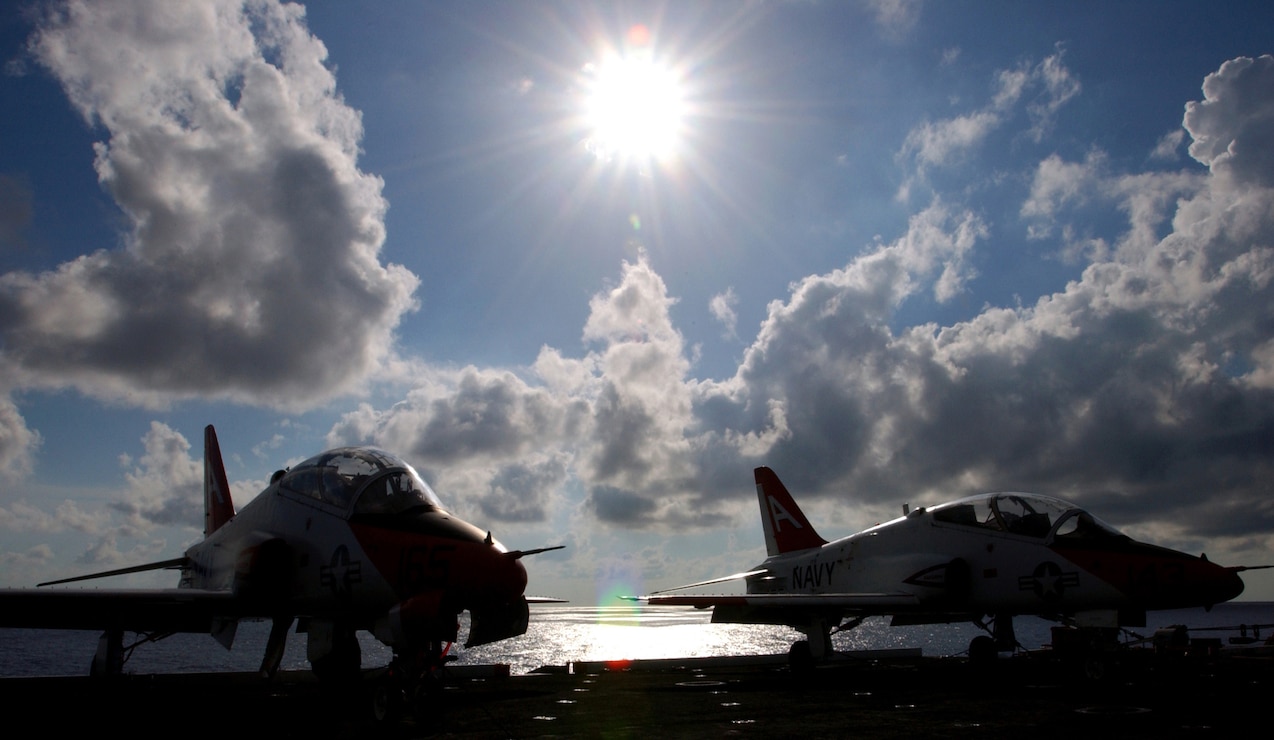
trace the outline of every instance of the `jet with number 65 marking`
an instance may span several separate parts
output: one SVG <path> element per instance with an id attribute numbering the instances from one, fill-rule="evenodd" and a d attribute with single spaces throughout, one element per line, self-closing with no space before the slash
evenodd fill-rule
<path id="1" fill-rule="evenodd" d="M 408 463 L 393 454 L 365 446 L 329 450 L 275 474 L 268 487 L 237 513 L 233 505 L 214 428 L 205 428 L 205 537 L 176 559 L 38 584 L 42 587 L 157 569 L 180 570 L 178 588 L 153 590 L 95 589 L 21 589 L 0 591 L 0 627 L 104 630 L 92 670 L 105 675 L 122 671 L 125 631 L 153 640 L 177 632 L 208 632 L 229 649 L 240 619 L 271 619 L 272 627 L 259 672 L 267 678 L 277 673 L 292 624 L 307 635 L 308 660 L 320 679 L 347 680 L 359 675 L 362 655 L 355 632 L 366 630 L 394 650 L 393 672 L 407 683 L 406 689 L 443 661 L 445 647 L 458 639 L 459 615 L 467 609 L 471 618 L 465 646 L 479 645 L 521 635 L 528 629 L 529 603 L 560 600 L 526 596 L 527 574 L 521 558 L 561 547 L 509 551 L 492 534 L 448 513 L 434 492 Z"/>
<path id="2" fill-rule="evenodd" d="M 768 558 L 749 571 L 627 599 L 649 603 L 713 608 L 712 622 L 788 625 L 805 633 L 808 639 L 794 644 L 791 656 L 795 666 L 830 655 L 832 633 L 854 628 L 869 616 L 892 616 L 894 625 L 971 621 L 986 627 L 985 616 L 993 617 L 993 635 L 976 638 L 970 648 L 970 657 L 983 657 L 1016 647 L 1012 624 L 1014 615 L 1036 615 L 1081 627 L 1102 629 L 1145 625 L 1146 610 L 1212 606 L 1237 597 L 1245 586 L 1237 573 L 1253 568 L 1220 566 L 1207 559 L 1133 540 L 1079 507 L 1051 497 L 1022 493 L 986 494 L 904 512 L 904 516 L 830 543 L 819 535 L 774 472 L 765 466 L 754 471 Z M 670 592 L 742 579 L 747 589 L 743 595 L 675 595 Z"/>

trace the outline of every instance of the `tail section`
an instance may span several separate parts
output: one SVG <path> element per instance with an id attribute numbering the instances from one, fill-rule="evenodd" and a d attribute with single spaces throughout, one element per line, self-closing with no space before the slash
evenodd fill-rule
<path id="1" fill-rule="evenodd" d="M 205 429 L 204 458 L 205 537 L 213 533 L 234 516 L 235 512 L 214 426 L 209 425 Z"/>
<path id="2" fill-rule="evenodd" d="M 755 480 L 768 556 L 819 547 L 828 542 L 820 537 L 775 473 L 769 467 L 759 467 L 754 470 Z"/>

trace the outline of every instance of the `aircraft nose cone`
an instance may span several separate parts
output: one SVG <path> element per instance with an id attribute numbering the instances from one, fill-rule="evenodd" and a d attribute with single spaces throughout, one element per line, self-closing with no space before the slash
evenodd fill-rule
<path id="1" fill-rule="evenodd" d="M 528 575 L 525 567 L 520 559 L 513 560 L 513 572 L 510 581 L 512 588 L 512 592 L 516 595 L 522 595 L 525 591 L 528 581 Z"/>
<path id="2" fill-rule="evenodd" d="M 1215 603 L 1222 603 L 1233 599 L 1237 597 L 1243 592 L 1245 585 L 1243 581 L 1236 571 L 1226 568 L 1224 572 L 1216 582 L 1217 600 Z"/>
<path id="3" fill-rule="evenodd" d="M 498 556 L 499 560 L 491 570 L 493 589 L 497 590 L 503 598 L 513 598 L 523 595 L 528 582 L 528 574 L 520 559 L 511 558 L 501 552 Z"/>

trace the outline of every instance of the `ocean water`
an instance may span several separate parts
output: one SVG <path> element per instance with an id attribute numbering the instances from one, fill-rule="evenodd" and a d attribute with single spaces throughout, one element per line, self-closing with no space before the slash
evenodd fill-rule
<path id="1" fill-rule="evenodd" d="M 543 666 L 562 666 L 578 661 L 782 654 L 803 635 L 786 627 L 710 624 L 708 612 L 680 607 L 618 606 L 609 607 L 533 606 L 529 631 L 523 636 L 468 650 L 453 646 L 458 664 L 508 664 L 512 674 L 524 674 Z M 228 651 L 207 635 L 180 634 L 135 648 L 125 665 L 125 671 L 133 674 L 257 670 L 270 628 L 267 622 L 241 623 L 233 649 Z M 86 675 L 98 642 L 97 632 L 15 629 L 0 629 L 0 677 Z M 919 647 L 925 656 L 950 656 L 965 653 L 971 639 L 984 633 L 973 624 L 929 625 L 890 628 L 886 618 L 871 618 L 853 630 L 833 636 L 838 651 Z M 1156 629 L 1174 625 L 1187 625 L 1193 637 L 1226 637 L 1239 634 L 1239 625 L 1265 625 L 1260 637 L 1274 635 L 1274 602 L 1241 602 L 1222 604 L 1209 611 L 1194 609 L 1150 613 L 1147 627 L 1134 629 L 1126 638 L 1151 637 Z M 1015 619 L 1017 641 L 1030 650 L 1048 644 L 1053 623 L 1030 616 Z M 368 635 L 360 634 L 364 668 L 385 665 L 391 658 L 390 650 Z M 305 635 L 291 635 L 282 667 L 286 670 L 307 670 Z M 462 617 L 462 636 L 468 628 Z"/>

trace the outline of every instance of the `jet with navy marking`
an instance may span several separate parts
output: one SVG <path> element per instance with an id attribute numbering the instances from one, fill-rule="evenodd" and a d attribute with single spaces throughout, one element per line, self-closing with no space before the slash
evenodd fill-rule
<path id="1" fill-rule="evenodd" d="M 41 584 L 48 586 L 157 569 L 180 570 L 178 588 L 152 590 L 43 588 L 0 591 L 0 626 L 104 630 L 91 670 L 102 675 L 121 672 L 125 657 L 124 632 L 155 639 L 177 632 L 207 632 L 229 649 L 240 619 L 270 619 L 272 627 L 260 669 L 263 677 L 274 677 L 283 657 L 286 637 L 293 624 L 307 635 L 307 658 L 319 679 L 346 680 L 360 676 L 361 652 L 355 632 L 366 631 L 393 649 L 392 673 L 403 678 L 406 690 L 443 662 L 447 646 L 458 639 L 460 613 L 471 614 L 465 646 L 481 645 L 526 633 L 530 603 L 560 600 L 525 596 L 528 575 L 521 559 L 562 546 L 510 551 L 489 533 L 449 513 L 432 489 L 410 465 L 398 456 L 371 447 L 347 447 L 323 452 L 273 476 L 267 488 L 236 513 L 213 426 L 205 430 L 204 538 L 175 559 Z"/>
<path id="2" fill-rule="evenodd" d="M 990 657 L 1016 646 L 1011 619 L 1017 615 L 1035 615 L 1084 628 L 1108 630 L 1122 626 L 1144 626 L 1148 610 L 1211 606 L 1237 597 L 1245 586 L 1238 573 L 1252 568 L 1220 566 L 1205 558 L 1133 540 L 1080 507 L 1055 498 L 1025 493 L 983 494 L 913 511 L 904 507 L 904 516 L 832 542 L 820 537 L 773 470 L 759 466 L 754 473 L 768 558 L 749 571 L 628 598 L 645 603 L 713 608 L 712 622 L 789 625 L 808 637 L 792 646 L 793 665 L 806 665 L 831 654 L 831 634 L 856 627 L 869 616 L 891 616 L 893 625 L 974 622 L 992 633 L 974 639 L 970 657 Z M 733 581 L 743 580 L 747 591 L 741 595 L 675 594 L 671 592 Z"/>

